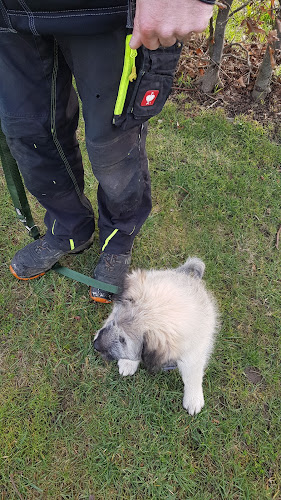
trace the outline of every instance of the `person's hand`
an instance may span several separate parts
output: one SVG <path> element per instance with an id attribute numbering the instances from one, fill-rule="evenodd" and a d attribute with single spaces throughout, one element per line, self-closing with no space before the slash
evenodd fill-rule
<path id="1" fill-rule="evenodd" d="M 199 0 L 136 0 L 136 10 L 134 22 L 134 27 L 130 45 L 132 49 L 138 49 L 142 44 L 148 49 L 153 50 L 157 49 L 160 45 L 166 47 L 171 46 L 178 41 L 185 42 L 189 39 L 191 32 L 202 32 L 207 26 L 213 12 L 213 6 L 202 2 Z"/>

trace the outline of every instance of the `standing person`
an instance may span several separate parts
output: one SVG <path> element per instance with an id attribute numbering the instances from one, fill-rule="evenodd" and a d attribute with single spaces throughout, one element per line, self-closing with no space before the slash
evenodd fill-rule
<path id="1" fill-rule="evenodd" d="M 93 210 L 84 193 L 84 180 L 82 160 L 76 136 L 79 111 L 77 95 L 72 85 L 73 75 L 82 102 L 87 150 L 94 174 L 98 181 L 98 219 L 101 254 L 93 275 L 98 280 L 121 286 L 131 260 L 131 251 L 134 239 L 151 210 L 150 181 L 145 147 L 147 124 L 138 124 L 127 129 L 115 126 L 112 121 L 123 66 L 128 0 L 73 0 L 65 1 L 51 0 L 47 2 L 32 0 L 0 0 L 0 111 L 1 125 L 11 151 L 18 164 L 27 188 L 45 209 L 46 234 L 17 252 L 11 262 L 11 271 L 18 279 L 27 280 L 43 275 L 65 254 L 81 252 L 92 244 L 95 226 Z M 161 47 L 171 47 L 178 41 L 186 41 L 192 31 L 199 32 L 205 29 L 212 14 L 212 0 L 136 0 L 134 26 L 130 46 L 134 50 L 143 46 L 153 51 Z M 100 302 L 110 302 L 112 297 L 108 292 L 91 287 L 91 299 Z"/>

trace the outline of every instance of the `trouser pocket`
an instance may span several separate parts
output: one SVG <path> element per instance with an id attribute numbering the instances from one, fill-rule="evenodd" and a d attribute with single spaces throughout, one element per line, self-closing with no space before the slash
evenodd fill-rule
<path id="1" fill-rule="evenodd" d="M 162 47 L 153 51 L 142 46 L 137 57 L 137 63 L 138 75 L 136 81 L 129 84 L 127 95 L 124 108 L 121 114 L 114 116 L 113 124 L 124 129 L 129 129 L 146 121 L 161 111 L 171 91 L 175 71 L 181 52 L 182 44 L 177 43 L 171 47 L 166 48 Z"/>

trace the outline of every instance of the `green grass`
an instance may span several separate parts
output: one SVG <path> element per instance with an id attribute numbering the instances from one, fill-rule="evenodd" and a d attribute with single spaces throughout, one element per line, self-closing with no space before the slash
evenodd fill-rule
<path id="1" fill-rule="evenodd" d="M 132 499 L 259 500 L 280 498 L 280 370 L 280 251 L 275 248 L 276 234 L 280 224 L 280 147 L 270 139 L 270 131 L 242 117 L 231 122 L 220 112 L 205 112 L 189 119 L 194 114 L 189 105 L 181 114 L 173 104 L 168 103 L 161 115 L 151 122 L 148 146 L 153 194 L 153 210 L 135 243 L 132 267 L 166 267 L 180 265 L 188 255 L 197 255 L 206 262 L 206 282 L 217 298 L 220 307 L 222 327 L 204 381 L 205 407 L 197 417 L 189 417 L 181 407 L 183 387 L 177 371 L 150 376 L 142 367 L 135 376 L 127 379 L 120 378 L 115 364 L 105 364 L 91 349 L 91 338 L 108 313 L 111 307 L 95 305 L 89 301 L 87 288 L 51 272 L 42 278 L 29 283 L 17 282 L 7 270 L 14 252 L 30 240 L 16 220 L 1 176 L 1 287 L 0 300 L 1 330 L 0 371 L 0 491 L 2 499 L 89 499 L 92 494 L 96 500 Z M 97 259 L 98 247 L 97 238 L 92 249 L 79 256 L 64 259 L 64 263 L 76 270 L 89 273 Z M 80 136 L 86 171 L 87 193 L 95 206 L 95 185 L 87 158 L 81 129 Z M 35 216 L 42 226 L 42 209 L 31 199 Z M 259 376 L 254 384 L 248 373 L 254 372 Z"/>

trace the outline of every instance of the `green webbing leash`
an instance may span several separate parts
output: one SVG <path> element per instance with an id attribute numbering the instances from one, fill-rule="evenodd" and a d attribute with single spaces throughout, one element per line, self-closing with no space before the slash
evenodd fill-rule
<path id="1" fill-rule="evenodd" d="M 14 205 L 17 217 L 24 225 L 30 234 L 34 239 L 38 239 L 40 235 L 38 227 L 34 223 L 28 202 L 23 183 L 16 161 L 11 154 L 4 135 L 0 126 L 0 156 L 7 185 L 9 191 Z"/>
<path id="2" fill-rule="evenodd" d="M 64 267 L 59 264 L 55 264 L 52 269 L 58 273 L 64 276 L 84 284 L 88 286 L 93 286 L 96 288 L 104 290 L 111 293 L 116 294 L 118 293 L 118 287 L 107 283 L 102 282 L 65 267 Z"/>
<path id="3" fill-rule="evenodd" d="M 16 212 L 18 218 L 24 225 L 30 234 L 34 239 L 38 239 L 40 235 L 38 227 L 34 223 L 21 176 L 17 164 L 10 151 L 6 141 L 6 138 L 0 127 L 0 157 L 8 189 L 10 193 Z M 89 286 L 101 289 L 114 294 L 118 294 L 118 287 L 107 283 L 102 282 L 62 266 L 58 263 L 51 269 L 64 276 Z"/>

